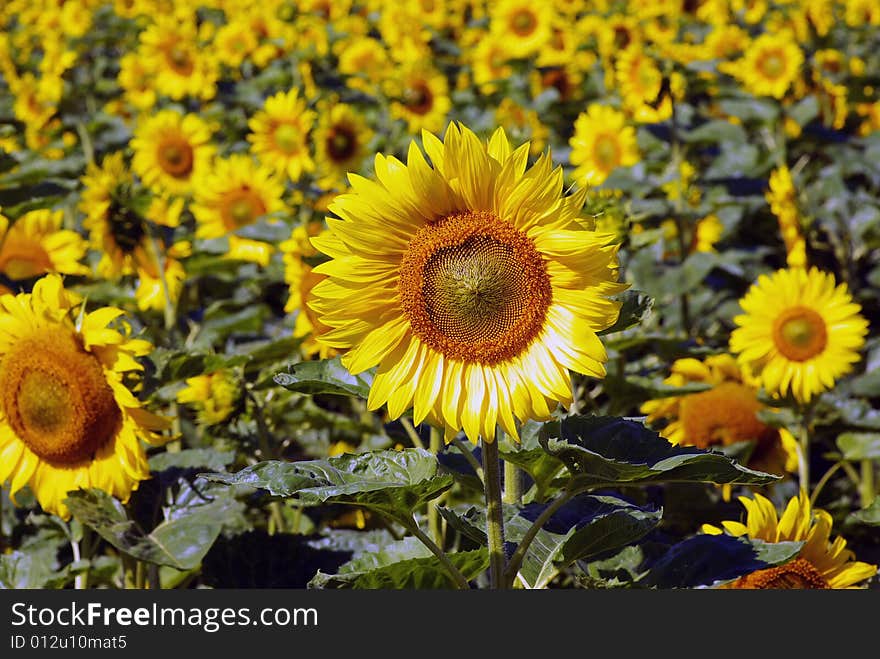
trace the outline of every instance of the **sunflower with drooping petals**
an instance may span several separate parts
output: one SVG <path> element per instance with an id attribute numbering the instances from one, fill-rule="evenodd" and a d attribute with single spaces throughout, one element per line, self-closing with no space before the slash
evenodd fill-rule
<path id="1" fill-rule="evenodd" d="M 318 184 L 328 190 L 344 186 L 347 172 L 359 170 L 367 154 L 367 147 L 374 134 L 368 126 L 363 116 L 358 113 L 353 106 L 341 103 L 335 103 L 323 113 L 314 132 L 315 158 L 319 175 Z"/>
<path id="2" fill-rule="evenodd" d="M 186 277 L 186 271 L 181 259 L 191 256 L 192 248 L 190 241 L 180 241 L 165 249 L 161 259 L 163 270 L 160 274 L 159 258 L 153 258 L 150 262 L 140 265 L 137 270 L 137 286 L 135 292 L 135 298 L 138 308 L 142 311 L 164 311 L 169 303 L 176 304 L 180 297 Z"/>
<path id="3" fill-rule="evenodd" d="M 739 367 L 734 357 L 728 354 L 708 356 L 703 362 L 693 358 L 677 359 L 664 383 L 678 388 L 694 384 L 705 384 L 708 388 L 704 391 L 660 398 L 645 402 L 641 407 L 641 412 L 647 415 L 647 422 L 653 425 L 665 423 L 659 432 L 673 444 L 690 445 L 705 449 L 717 446 L 728 446 L 747 441 L 754 441 L 754 447 L 748 459 L 748 466 L 753 469 L 775 474 L 795 473 L 798 465 L 796 439 L 785 429 L 771 427 L 759 419 L 758 412 L 765 408 L 757 399 L 758 383 Z"/>
<path id="4" fill-rule="evenodd" d="M 251 118 L 248 124 L 252 132 L 246 137 L 252 145 L 251 149 L 261 162 L 293 181 L 297 181 L 304 172 L 311 172 L 316 168 L 309 149 L 309 135 L 316 116 L 315 112 L 307 109 L 305 100 L 299 96 L 299 91 L 295 88 L 285 92 L 279 92 L 267 99 L 262 109 Z"/>
<path id="5" fill-rule="evenodd" d="M 610 107 L 594 103 L 576 118 L 574 127 L 575 131 L 569 142 L 572 148 L 570 161 L 576 168 L 572 175 L 575 181 L 583 185 L 601 185 L 615 169 L 636 164 L 640 159 L 634 127 L 626 125 L 626 116 Z"/>
<path id="6" fill-rule="evenodd" d="M 790 541 L 805 543 L 791 561 L 782 565 L 750 573 L 721 587 L 736 589 L 840 589 L 857 588 L 877 572 L 877 566 L 856 560 L 856 555 L 848 548 L 844 537 L 831 538 L 833 519 L 827 511 L 812 508 L 807 493 L 803 490 L 796 496 L 791 498 L 780 519 L 773 503 L 761 494 L 755 494 L 754 498 L 740 497 L 747 514 L 745 523 L 737 521 L 724 521 L 721 528 L 706 524 L 702 527 L 703 532 L 716 535 L 727 533 L 736 537 L 746 537 L 772 543 Z"/>
<path id="7" fill-rule="evenodd" d="M 513 437 L 518 437 L 515 419 L 548 419 L 559 401 L 567 405 L 572 399 L 570 370 L 603 378 L 607 356 L 596 332 L 614 323 L 620 304 L 608 298 L 627 287 L 617 281 L 617 248 L 610 235 L 585 230 L 577 221 L 586 191 L 562 197 L 563 174 L 546 153 L 527 169 L 529 144 L 513 149 L 502 128 L 485 144 L 466 126 L 450 124 L 443 141 L 426 131 L 421 137 L 433 168 L 413 142 L 405 164 L 393 157 L 375 156 L 376 181 L 351 175 L 352 192 L 337 196 L 329 210 L 341 219 L 328 218 L 329 235 L 311 242 L 331 259 L 313 270 L 328 278 L 314 286 L 311 307 L 328 330 L 318 338 L 322 343 L 345 352 L 342 363 L 354 374 L 378 365 L 368 401 L 370 410 L 386 404 L 393 419 L 412 407 L 415 423 L 427 420 L 444 430 L 448 441 L 462 428 L 470 440 L 494 441 L 497 424 Z"/>
<path id="8" fill-rule="evenodd" d="M 44 208 L 25 213 L 12 223 L 0 213 L 0 272 L 14 280 L 28 279 L 52 272 L 65 274 L 82 275 L 89 273 L 89 268 L 80 262 L 85 255 L 88 247 L 86 242 L 77 232 L 62 228 L 64 214 L 62 210 L 52 211 Z"/>
<path id="9" fill-rule="evenodd" d="M 854 302 L 845 283 L 836 285 L 834 276 L 814 267 L 809 270 L 798 268 L 779 270 L 770 275 L 761 275 L 739 303 L 745 313 L 734 317 L 737 327 L 730 336 L 730 350 L 738 355 L 738 361 L 756 375 L 765 389 L 772 395 L 784 396 L 790 392 L 799 402 L 808 403 L 815 395 L 833 387 L 836 380 L 850 371 L 860 359 L 859 351 L 864 344 L 869 322 L 860 315 L 861 306 Z"/>
<path id="10" fill-rule="evenodd" d="M 195 409 L 199 423 L 206 425 L 215 425 L 224 421 L 235 411 L 241 397 L 241 383 L 235 372 L 230 369 L 223 368 L 213 372 L 203 374 L 186 379 L 186 386 L 175 395 L 178 403 L 189 405 Z"/>
<path id="11" fill-rule="evenodd" d="M 79 309 L 72 294 L 65 292 L 59 275 L 48 275 L 36 282 L 32 293 L 0 296 L 0 483 L 9 481 L 12 495 L 28 484 L 44 510 L 66 518 L 70 515 L 63 501 L 71 489 L 96 487 L 125 502 L 141 480 L 149 477 L 149 468 L 141 440 L 154 445 L 165 441 L 160 432 L 168 428 L 170 422 L 147 411 L 125 383 L 143 367 L 135 358 L 148 354 L 153 347 L 146 341 L 130 337 L 124 325 L 121 331 L 110 326 L 124 312 L 108 306 L 83 315 L 80 321 L 73 323 Z"/>
<path id="12" fill-rule="evenodd" d="M 174 110 L 163 110 L 139 123 L 130 144 L 134 152 L 132 168 L 148 186 L 160 192 L 186 196 L 191 193 L 193 177 L 208 169 L 215 150 L 211 140 L 211 131 L 208 125 L 194 114 L 182 114 Z"/>

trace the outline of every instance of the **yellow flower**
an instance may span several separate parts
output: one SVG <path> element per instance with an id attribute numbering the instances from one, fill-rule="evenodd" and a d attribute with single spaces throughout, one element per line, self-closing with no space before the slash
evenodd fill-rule
<path id="1" fill-rule="evenodd" d="M 89 273 L 89 268 L 80 263 L 87 251 L 87 243 L 79 234 L 72 230 L 62 229 L 64 214 L 62 210 L 53 211 L 42 209 L 25 213 L 10 225 L 9 220 L 0 213 L 0 272 L 14 280 L 28 279 L 52 272 L 66 274 L 83 275 Z"/>
<path id="2" fill-rule="evenodd" d="M 122 314 L 121 310 L 107 307 L 85 314 L 77 325 L 72 318 L 78 313 L 72 297 L 64 290 L 59 275 L 48 275 L 36 283 L 31 294 L 2 295 L 0 303 L 0 483 L 9 480 L 12 495 L 28 484 L 44 510 L 66 518 L 70 515 L 63 501 L 70 489 L 97 487 L 124 501 L 150 473 L 141 440 L 154 445 L 165 440 L 157 432 L 168 428 L 167 420 L 147 412 L 125 384 L 142 367 L 135 358 L 149 353 L 153 346 L 107 326 Z"/>
<path id="3" fill-rule="evenodd" d="M 206 425 L 213 425 L 223 422 L 233 413 L 240 399 L 241 391 L 239 379 L 230 369 L 222 369 L 208 374 L 204 374 L 186 379 L 186 387 L 177 392 L 176 399 L 178 403 L 190 405 L 196 410 L 199 423 Z"/>
<path id="4" fill-rule="evenodd" d="M 625 107 L 630 115 L 638 121 L 645 123 L 657 123 L 668 119 L 673 111 L 669 94 L 663 90 L 663 76 L 656 62 L 646 54 L 642 45 L 637 43 L 624 50 L 618 57 L 615 68 L 616 80 Z"/>
<path id="5" fill-rule="evenodd" d="M 166 95 L 176 100 L 191 96 L 204 100 L 210 100 L 215 96 L 218 73 L 215 61 L 207 55 L 199 43 L 198 29 L 193 20 L 182 20 L 179 15 L 159 15 L 154 17 L 155 23 L 148 27 L 141 33 L 139 55 L 148 69 L 155 72 L 155 87 L 158 93 Z"/>
<path id="6" fill-rule="evenodd" d="M 365 36 L 355 36 L 339 42 L 337 50 L 339 72 L 346 76 L 346 84 L 353 89 L 371 93 L 376 90 L 385 76 L 387 70 L 389 58 L 387 51 L 381 42 L 371 37 Z"/>
<path id="7" fill-rule="evenodd" d="M 247 138 L 252 144 L 251 150 L 261 162 L 293 181 L 298 181 L 303 172 L 314 171 L 314 163 L 308 149 L 308 136 L 316 115 L 314 111 L 308 110 L 297 89 L 292 89 L 287 92 L 280 92 L 267 99 L 262 110 L 256 113 L 249 121 L 250 133 Z"/>
<path id="8" fill-rule="evenodd" d="M 386 81 L 386 92 L 392 100 L 390 110 L 393 117 L 407 121 L 408 132 L 417 133 L 422 129 L 434 132 L 442 130 L 446 123 L 446 117 L 452 106 L 446 77 L 429 64 L 415 63 L 405 67 Z"/>
<path id="9" fill-rule="evenodd" d="M 130 144 L 134 152 L 132 168 L 147 185 L 159 191 L 177 195 L 189 195 L 191 191 L 193 177 L 209 167 L 214 154 L 209 127 L 195 114 L 184 115 L 174 110 L 163 110 L 138 124 Z"/>
<path id="10" fill-rule="evenodd" d="M 663 383 L 677 387 L 698 383 L 709 385 L 710 389 L 696 393 L 660 398 L 645 402 L 641 407 L 641 412 L 647 415 L 647 422 L 654 425 L 665 423 L 659 432 L 673 444 L 691 445 L 706 449 L 716 446 L 727 446 L 746 441 L 754 441 L 755 445 L 748 459 L 748 467 L 777 475 L 796 471 L 798 466 L 796 440 L 787 430 L 774 428 L 760 421 L 757 413 L 765 407 L 757 400 L 758 383 L 742 371 L 730 354 L 708 356 L 703 362 L 693 358 L 679 359 L 672 364 L 670 376 Z"/>
<path id="11" fill-rule="evenodd" d="M 449 440 L 462 428 L 471 440 L 494 441 L 497 423 L 512 437 L 518 437 L 514 419 L 548 419 L 557 402 L 572 401 L 570 369 L 593 377 L 604 377 L 606 354 L 596 332 L 614 323 L 620 306 L 607 297 L 627 288 L 617 282 L 616 248 L 609 235 L 584 230 L 577 221 L 586 193 L 562 197 L 563 175 L 545 153 L 527 170 L 528 143 L 514 150 L 501 128 L 486 145 L 468 128 L 451 123 L 443 141 L 426 131 L 421 136 L 432 168 L 413 142 L 405 164 L 393 157 L 375 156 L 376 181 L 351 176 L 352 192 L 338 196 L 329 208 L 339 219 L 327 219 L 330 235 L 311 242 L 331 259 L 313 270 L 328 277 L 314 287 L 311 307 L 330 330 L 318 337 L 323 344 L 345 351 L 342 363 L 354 374 L 378 365 L 367 406 L 374 410 L 387 403 L 389 416 L 395 419 L 412 406 L 415 424 L 427 420 L 444 429 Z"/>
<path id="12" fill-rule="evenodd" d="M 513 68 L 510 63 L 510 57 L 504 41 L 482 36 L 475 46 L 466 50 L 465 54 L 470 61 L 474 83 L 478 85 L 482 93 L 490 94 L 497 90 L 499 83 L 509 79 L 513 74 Z"/>
<path id="13" fill-rule="evenodd" d="M 242 154 L 233 154 L 229 158 L 216 160 L 212 170 L 198 178 L 195 184 L 195 194 L 191 210 L 197 222 L 196 237 L 201 238 L 217 238 L 226 236 L 245 226 L 252 224 L 263 216 L 285 209 L 283 201 L 284 185 L 267 166 L 257 166 L 250 156 Z M 238 246 L 259 243 L 249 247 L 261 247 L 262 251 L 272 252 L 271 246 L 265 243 L 240 238 Z M 235 255 L 250 261 L 246 248 Z M 230 236 L 230 246 L 236 243 Z M 261 255 L 256 260 L 263 260 Z"/>
<path id="14" fill-rule="evenodd" d="M 555 12 L 551 3 L 533 2 L 529 0 L 500 0 L 491 9 L 489 28 L 491 37 L 504 42 L 512 57 L 523 58 L 538 53 L 551 37 L 551 29 L 555 16 Z"/>
<path id="15" fill-rule="evenodd" d="M 860 314 L 861 307 L 853 301 L 845 283 L 836 286 L 833 275 L 815 269 L 796 268 L 779 270 L 770 275 L 762 275 L 739 302 L 745 314 L 734 317 L 736 328 L 730 336 L 730 348 L 744 367 L 752 369 L 770 395 L 785 395 L 790 391 L 799 402 L 809 402 L 814 395 L 833 387 L 836 379 L 849 372 L 860 359 L 859 351 L 863 345 L 869 324 Z"/>
<path id="16" fill-rule="evenodd" d="M 626 126 L 626 120 L 623 114 L 609 107 L 594 103 L 588 107 L 586 112 L 580 114 L 575 121 L 574 134 L 569 141 L 572 148 L 570 159 L 575 168 L 573 178 L 582 185 L 601 185 L 615 169 L 636 164 L 640 158 L 637 145 L 635 130 L 630 126 Z"/>
<path id="17" fill-rule="evenodd" d="M 799 495 L 791 498 L 780 519 L 772 502 L 758 493 L 753 498 L 739 497 L 747 513 L 746 522 L 730 521 L 721 522 L 723 529 L 706 524 L 702 530 L 706 533 L 717 535 L 726 532 L 736 537 L 746 537 L 772 543 L 789 541 L 804 542 L 796 557 L 783 565 L 750 573 L 722 587 L 737 589 L 836 589 L 857 588 L 860 583 L 876 574 L 877 566 L 855 560 L 855 555 L 841 536 L 831 539 L 833 520 L 829 513 L 820 509 L 812 509 L 807 493 L 802 490 Z"/>
<path id="18" fill-rule="evenodd" d="M 750 44 L 741 60 L 730 64 L 725 70 L 741 80 L 746 90 L 758 96 L 769 96 L 779 99 L 783 97 L 798 77 L 804 59 L 802 51 L 787 33 L 774 34 L 764 33 Z"/>
<path id="19" fill-rule="evenodd" d="M 325 108 L 314 132 L 315 158 L 319 175 L 318 184 L 326 189 L 331 189 L 345 186 L 347 172 L 358 172 L 367 153 L 367 147 L 373 136 L 373 131 L 368 128 L 364 119 L 352 106 L 340 103 L 333 103 L 329 109 Z"/>
<path id="20" fill-rule="evenodd" d="M 769 180 L 769 189 L 765 196 L 773 214 L 777 217 L 780 231 L 787 251 L 787 265 L 791 268 L 803 268 L 807 266 L 806 251 L 806 243 L 800 227 L 801 219 L 797 204 L 797 197 L 790 170 L 784 165 L 772 171 Z"/>
<path id="21" fill-rule="evenodd" d="M 140 111 L 148 111 L 155 106 L 157 98 L 155 87 L 153 83 L 154 72 L 138 53 L 126 53 L 120 58 L 119 63 L 120 68 L 117 80 L 124 92 L 125 100 Z"/>
<path id="22" fill-rule="evenodd" d="M 495 112 L 495 124 L 505 129 L 508 134 L 517 142 L 530 141 L 530 155 L 536 156 L 542 152 L 546 146 L 549 133 L 548 129 L 541 121 L 536 111 L 523 108 L 510 98 L 503 98 Z"/>
<path id="23" fill-rule="evenodd" d="M 163 260 L 164 270 L 164 280 L 159 274 L 158 264 L 155 259 L 139 267 L 137 271 L 138 281 L 135 297 L 138 308 L 142 311 L 163 311 L 169 302 L 173 305 L 179 300 L 186 277 L 186 271 L 179 259 L 191 256 L 191 244 L 187 241 L 182 241 L 173 245 L 165 252 Z"/>
<path id="24" fill-rule="evenodd" d="M 213 44 L 219 62 L 233 68 L 238 68 L 258 46 L 258 38 L 245 19 L 233 20 L 219 28 L 215 36 Z"/>

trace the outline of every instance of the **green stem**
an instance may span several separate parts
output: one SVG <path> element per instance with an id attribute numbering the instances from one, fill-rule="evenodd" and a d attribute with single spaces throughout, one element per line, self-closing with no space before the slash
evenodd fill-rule
<path id="1" fill-rule="evenodd" d="M 438 498 L 427 502 L 427 512 L 429 529 L 434 542 L 442 548 L 444 544 L 444 538 L 440 526 L 440 517 L 438 509 Z M 442 451 L 442 438 L 440 433 L 436 428 L 430 427 L 430 451 L 436 456 Z"/>
<path id="2" fill-rule="evenodd" d="M 141 560 L 136 560 L 135 579 L 135 588 L 139 590 L 143 590 L 145 586 L 146 574 L 146 564 Z"/>
<path id="3" fill-rule="evenodd" d="M 566 503 L 578 493 L 576 492 L 567 491 L 549 504 L 525 533 L 511 557 L 504 576 L 504 581 L 509 585 L 513 584 L 525 556 L 532 542 L 545 523 Z"/>
<path id="4" fill-rule="evenodd" d="M 4 514 L 3 502 L 4 496 L 4 490 L 0 487 L 0 556 L 5 552 L 7 542 L 6 540 L 6 536 L 4 532 L 4 522 L 3 518 Z"/>
<path id="5" fill-rule="evenodd" d="M 414 518 L 409 520 L 403 519 L 399 521 L 437 557 L 447 570 L 451 579 L 457 588 L 466 590 L 471 588 L 467 580 L 457 567 L 452 563 L 446 553 L 426 534 L 422 531 Z"/>
<path id="6" fill-rule="evenodd" d="M 501 489 L 501 478 L 500 461 L 497 442 L 488 442 L 482 439 L 482 454 L 487 521 L 487 531 L 490 566 L 490 584 L 492 589 L 501 589 L 506 587 L 504 576 L 506 557 L 504 551 L 504 528 Z"/>
<path id="7" fill-rule="evenodd" d="M 400 417 L 399 421 L 413 444 L 417 448 L 425 449 L 424 443 L 419 436 L 412 423 L 405 417 Z"/>
<path id="8" fill-rule="evenodd" d="M 869 459 L 862 459 L 861 464 L 860 495 L 862 508 L 866 508 L 871 505 L 875 497 L 874 480 L 874 467 L 873 460 Z"/>
<path id="9" fill-rule="evenodd" d="M 810 440 L 808 426 L 806 419 L 804 419 L 801 424 L 798 440 L 799 449 L 798 454 L 798 462 L 799 484 L 801 489 L 809 494 L 810 491 L 810 470 L 809 466 L 810 454 Z"/>
<path id="10" fill-rule="evenodd" d="M 510 461 L 504 461 L 504 483 L 503 502 L 507 504 L 522 505 L 522 475 L 518 467 Z"/>
<path id="11" fill-rule="evenodd" d="M 811 495 L 810 496 L 810 500 L 811 508 L 814 507 L 820 493 L 833 474 L 843 466 L 843 462 L 837 462 L 829 468 L 818 482 Z"/>
<path id="12" fill-rule="evenodd" d="M 482 467 L 468 447 L 463 441 L 458 438 L 454 438 L 452 442 L 468 462 L 471 466 L 482 483 L 484 479 Z"/>

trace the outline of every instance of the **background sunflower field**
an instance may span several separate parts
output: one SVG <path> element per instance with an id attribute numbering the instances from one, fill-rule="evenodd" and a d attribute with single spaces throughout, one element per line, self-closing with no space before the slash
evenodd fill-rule
<path id="1" fill-rule="evenodd" d="M 879 588 L 880 414 L 880 7 L 875 0 L 64 0 L 5 0 L 0 15 L 0 587 L 13 589 L 414 588 Z"/>

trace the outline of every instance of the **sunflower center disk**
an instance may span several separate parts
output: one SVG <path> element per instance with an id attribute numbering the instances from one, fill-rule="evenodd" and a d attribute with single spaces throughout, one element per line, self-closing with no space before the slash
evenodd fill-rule
<path id="1" fill-rule="evenodd" d="M 174 138 L 161 142 L 158 151 L 158 156 L 159 164 L 165 172 L 174 177 L 181 178 L 188 176 L 192 171 L 194 156 L 192 148 L 185 140 Z"/>
<path id="2" fill-rule="evenodd" d="M 254 192 L 249 189 L 244 188 L 230 193 L 225 203 L 223 209 L 224 218 L 227 225 L 231 228 L 236 228 L 244 226 L 251 223 L 265 213 L 266 209 L 260 198 L 256 196 Z"/>
<path id="3" fill-rule="evenodd" d="M 285 153 L 290 154 L 296 152 L 299 147 L 300 141 L 300 133 L 296 127 L 291 124 L 285 123 L 278 126 L 273 133 L 274 140 L 279 149 Z"/>
<path id="4" fill-rule="evenodd" d="M 763 59 L 760 65 L 762 70 L 768 78 L 775 79 L 783 74 L 785 65 L 784 58 L 781 54 L 773 52 Z"/>
<path id="5" fill-rule="evenodd" d="M 752 589 L 826 589 L 830 588 L 829 584 L 813 565 L 805 559 L 797 558 L 781 566 L 757 571 L 748 575 L 737 582 L 739 588 Z"/>
<path id="6" fill-rule="evenodd" d="M 531 11 L 525 10 L 520 10 L 513 15 L 510 23 L 513 30 L 518 36 L 526 36 L 531 34 L 537 27 L 537 20 L 535 16 Z"/>
<path id="7" fill-rule="evenodd" d="M 73 464 L 89 458 L 115 434 L 121 421 L 121 413 L 100 364 L 94 356 L 84 351 L 72 334 L 60 335 L 55 331 L 43 330 L 19 341 L 4 357 L 0 366 L 0 403 L 13 431 L 38 457 L 53 463 Z"/>
<path id="8" fill-rule="evenodd" d="M 427 344 L 451 359 L 491 365 L 520 354 L 542 330 L 546 313 L 552 298 L 552 290 L 543 260 L 529 237 L 487 212 L 469 212 L 450 216 L 422 228 L 413 239 L 402 263 L 399 290 L 403 309 L 410 321 L 415 334 Z"/>
<path id="9" fill-rule="evenodd" d="M 416 114 L 423 115 L 428 113 L 431 109 L 433 105 L 433 95 L 431 91 L 424 82 L 416 82 L 413 86 L 406 89 L 404 93 L 404 102 L 408 109 Z"/>
<path id="10" fill-rule="evenodd" d="M 327 141 L 327 150 L 332 159 L 337 162 L 345 161 L 353 155 L 356 147 L 356 141 L 354 137 L 348 129 L 341 127 L 336 127 Z"/>
<path id="11" fill-rule="evenodd" d="M 600 135 L 596 140 L 594 149 L 597 162 L 605 169 L 613 169 L 618 165 L 620 156 L 616 138 L 606 135 Z"/>
<path id="12" fill-rule="evenodd" d="M 781 354 L 794 361 L 805 361 L 822 352 L 827 344 L 827 331 L 824 319 L 815 310 L 804 307 L 794 307 L 785 310 L 775 321 L 773 331 L 774 343 Z"/>

